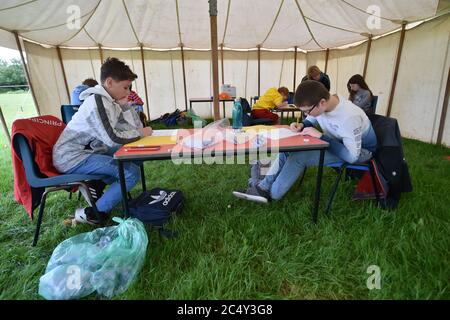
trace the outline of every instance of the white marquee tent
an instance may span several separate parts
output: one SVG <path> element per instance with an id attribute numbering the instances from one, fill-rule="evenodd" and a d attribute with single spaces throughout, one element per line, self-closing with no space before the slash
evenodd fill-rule
<path id="1" fill-rule="evenodd" d="M 428 142 L 450 144 L 450 113 L 445 112 L 448 108 L 450 55 L 450 1 L 423 0 L 217 0 L 217 38 L 219 50 L 219 82 L 237 86 L 237 95 L 249 98 L 270 87 L 284 85 L 293 91 L 304 75 L 308 66 L 317 65 L 331 77 L 331 91 L 347 95 L 346 82 L 355 73 L 364 74 L 371 89 L 379 98 L 377 113 L 392 116 L 398 119 L 404 136 Z M 184 109 L 189 98 L 213 96 L 212 70 L 216 60 L 212 59 L 209 5 L 207 0 L 2 0 L 0 4 L 0 46 L 16 49 L 20 47 L 26 52 L 27 68 L 39 113 L 60 116 L 59 105 L 69 103 L 69 91 L 84 79 L 90 77 L 98 79 L 101 60 L 111 55 L 124 60 L 139 76 L 134 87 L 145 101 L 152 120 L 177 108 Z M 211 108 L 206 105 L 197 105 L 194 110 L 203 117 L 211 116 Z"/>

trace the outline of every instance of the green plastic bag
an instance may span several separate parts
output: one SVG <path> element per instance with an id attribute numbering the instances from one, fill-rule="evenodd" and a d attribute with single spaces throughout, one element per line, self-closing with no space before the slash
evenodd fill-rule
<path id="1" fill-rule="evenodd" d="M 124 220 L 114 216 L 113 220 L 120 225 L 110 227 L 100 228 L 88 233 L 84 233 L 68 239 L 59 244 L 54 251 L 47 266 L 45 273 L 40 279 L 39 288 L 39 294 L 46 299 L 53 300 L 79 299 L 96 291 L 100 295 L 110 298 L 125 291 L 136 277 L 144 263 L 148 241 L 147 233 L 142 222 L 136 219 L 130 219 Z"/>
<path id="2" fill-rule="evenodd" d="M 201 126 L 204 127 L 207 123 L 207 121 L 199 116 L 195 114 L 193 110 L 190 110 L 186 112 L 187 117 L 191 118 L 193 125 L 196 122 L 201 122 Z"/>

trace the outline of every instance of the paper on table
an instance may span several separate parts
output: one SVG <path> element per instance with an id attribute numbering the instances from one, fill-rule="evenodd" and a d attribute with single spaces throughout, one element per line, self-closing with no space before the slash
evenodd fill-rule
<path id="1" fill-rule="evenodd" d="M 178 132 L 178 129 L 163 129 L 159 130 L 153 130 L 152 135 L 153 136 L 172 136 L 176 137 Z"/>
<path id="2" fill-rule="evenodd" d="M 223 141 L 224 137 L 222 132 L 213 130 L 214 131 L 205 132 L 207 133 L 201 131 L 191 135 L 184 138 L 182 142 L 184 146 L 191 148 L 198 149 L 203 149 L 213 145 L 219 142 L 219 141 Z"/>
<path id="3" fill-rule="evenodd" d="M 271 130 L 275 129 L 275 127 L 266 125 L 254 125 L 256 126 L 251 126 L 243 127 L 242 130 L 245 131 L 253 130 L 258 132 L 264 130 Z"/>
<path id="4" fill-rule="evenodd" d="M 289 129 L 285 128 L 275 128 L 269 131 L 262 131 L 258 133 L 259 135 L 272 140 L 279 140 L 284 138 L 288 138 L 294 136 L 300 135 L 300 133 L 299 132 L 295 132 Z"/>
<path id="5" fill-rule="evenodd" d="M 125 145 L 125 147 L 139 147 L 156 146 L 167 145 L 176 144 L 177 140 L 177 136 L 148 136 L 136 141 Z"/>

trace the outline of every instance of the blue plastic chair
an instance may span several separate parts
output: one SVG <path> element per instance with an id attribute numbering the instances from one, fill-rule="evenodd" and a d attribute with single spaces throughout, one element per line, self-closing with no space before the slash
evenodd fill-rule
<path id="1" fill-rule="evenodd" d="M 371 104 L 370 108 L 371 114 L 375 114 L 378 100 L 378 96 L 373 95 L 375 96 L 372 97 Z"/>
<path id="2" fill-rule="evenodd" d="M 70 121 L 75 113 L 78 112 L 80 105 L 61 105 L 61 109 L 62 121 L 66 124 Z"/>
<path id="3" fill-rule="evenodd" d="M 335 168 L 338 170 L 338 174 L 336 178 L 328 199 L 327 205 L 325 213 L 328 215 L 330 214 L 332 203 L 337 189 L 343 173 L 347 169 L 349 169 L 366 172 L 366 171 L 370 172 L 373 190 L 375 191 L 376 203 L 378 204 L 380 203 L 379 194 L 378 188 L 376 182 L 375 170 L 373 166 L 373 161 L 369 160 L 368 162 L 359 164 L 352 164 L 341 161 L 336 162 L 326 165 L 326 167 Z"/>
<path id="4" fill-rule="evenodd" d="M 55 191 L 64 190 L 70 190 L 76 186 L 80 188 L 84 188 L 90 198 L 90 202 L 94 203 L 88 188 L 86 182 L 94 180 L 99 180 L 106 179 L 108 176 L 96 175 L 72 174 L 64 174 L 53 177 L 47 177 L 42 173 L 40 171 L 37 164 L 34 160 L 34 156 L 26 138 L 20 134 L 15 134 L 13 140 L 13 146 L 16 153 L 21 159 L 24 167 L 28 184 L 33 188 L 43 188 L 44 191 L 41 197 L 38 219 L 33 242 L 33 247 L 37 244 L 45 206 L 45 202 L 48 194 Z M 96 209 L 95 203 L 93 207 L 95 213 L 98 215 L 97 207 Z"/>
<path id="5" fill-rule="evenodd" d="M 264 125 L 273 125 L 273 123 L 272 119 L 266 118 L 252 118 L 251 115 L 251 108 L 246 98 L 241 98 L 242 114 L 243 119 L 242 120 L 243 126 Z"/>

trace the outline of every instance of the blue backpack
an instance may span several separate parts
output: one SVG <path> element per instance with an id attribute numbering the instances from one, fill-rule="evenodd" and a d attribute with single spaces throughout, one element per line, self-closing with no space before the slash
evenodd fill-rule
<path id="1" fill-rule="evenodd" d="M 153 190 L 143 192 L 136 198 L 129 201 L 129 208 L 130 216 L 139 220 L 145 224 L 157 227 L 163 227 L 173 215 L 181 213 L 184 199 L 183 194 L 180 190 L 172 190 L 157 188 L 151 189 Z"/>

